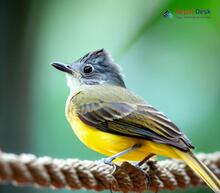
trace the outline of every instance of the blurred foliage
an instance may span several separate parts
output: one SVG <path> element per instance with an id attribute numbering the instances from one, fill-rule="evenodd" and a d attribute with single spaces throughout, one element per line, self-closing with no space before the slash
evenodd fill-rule
<path id="1" fill-rule="evenodd" d="M 182 129 L 198 148 L 196 151 L 211 152 L 219 150 L 220 144 L 219 138 L 220 102 L 220 57 L 219 53 L 220 47 L 220 1 L 181 1 L 173 0 L 167 1 L 157 0 L 153 1 L 147 0 L 122 0 L 118 1 L 108 0 L 104 1 L 100 0 L 48 0 L 44 1 L 31 0 L 18 2 L 2 0 L 1 13 L 1 53 L 2 59 L 0 68 L 1 80 L 1 114 L 0 147 L 7 151 L 16 152 L 28 151 L 40 156 L 46 155 L 63 158 L 100 159 L 101 155 L 86 148 L 75 136 L 65 118 L 64 113 L 65 101 L 69 92 L 66 84 L 64 75 L 52 68 L 49 64 L 55 60 L 69 63 L 77 59 L 86 53 L 101 48 L 105 48 L 111 52 L 115 61 L 122 66 L 127 87 L 141 96 L 151 104 L 162 111 L 174 121 Z M 178 9 L 197 9 L 211 9 L 210 18 L 179 19 L 175 17 L 168 19 L 162 16 L 167 9 L 173 13 Z M 50 190 L 39 190 L 27 188 L 17 189 L 9 187 L 0 187 L 0 192 L 55 192 Z M 185 190 L 184 192 L 212 192 L 206 188 Z M 56 192 L 67 192 L 67 190 L 62 190 Z"/>

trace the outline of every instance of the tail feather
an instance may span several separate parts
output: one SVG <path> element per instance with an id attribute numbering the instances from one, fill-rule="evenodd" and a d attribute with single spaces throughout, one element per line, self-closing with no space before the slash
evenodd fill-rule
<path id="1" fill-rule="evenodd" d="M 177 156 L 178 157 L 184 161 L 185 161 L 188 166 L 198 175 L 202 178 L 207 185 L 216 193 L 220 193 L 220 180 L 212 173 L 208 167 L 195 157 L 192 152 L 183 152 L 177 149 L 175 149 Z"/>

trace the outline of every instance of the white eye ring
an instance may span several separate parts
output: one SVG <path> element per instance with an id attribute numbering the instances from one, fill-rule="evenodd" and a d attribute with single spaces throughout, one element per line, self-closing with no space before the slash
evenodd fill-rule
<path id="1" fill-rule="evenodd" d="M 93 72 L 94 68 L 91 64 L 87 64 L 83 67 L 83 71 L 85 74 L 89 74 Z"/>

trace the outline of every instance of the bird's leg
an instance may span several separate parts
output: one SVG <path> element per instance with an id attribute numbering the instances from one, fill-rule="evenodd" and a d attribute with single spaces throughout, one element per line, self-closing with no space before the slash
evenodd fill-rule
<path id="1" fill-rule="evenodd" d="M 151 153 L 149 154 L 141 161 L 136 164 L 137 167 L 141 167 L 144 163 L 152 157 L 156 155 L 152 153 Z"/>
<path id="2" fill-rule="evenodd" d="M 142 146 L 140 144 L 137 144 L 133 145 L 133 146 L 118 153 L 110 157 L 108 157 L 101 160 L 106 164 L 107 164 L 111 165 L 113 160 L 115 160 L 115 159 L 120 157 L 138 148 Z"/>

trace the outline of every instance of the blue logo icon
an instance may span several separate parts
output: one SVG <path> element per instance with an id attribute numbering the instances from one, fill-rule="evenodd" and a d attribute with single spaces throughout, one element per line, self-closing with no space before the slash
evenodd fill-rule
<path id="1" fill-rule="evenodd" d="M 169 19 L 173 18 L 173 14 L 168 10 L 164 12 L 163 15 L 164 18 L 169 18 Z"/>

